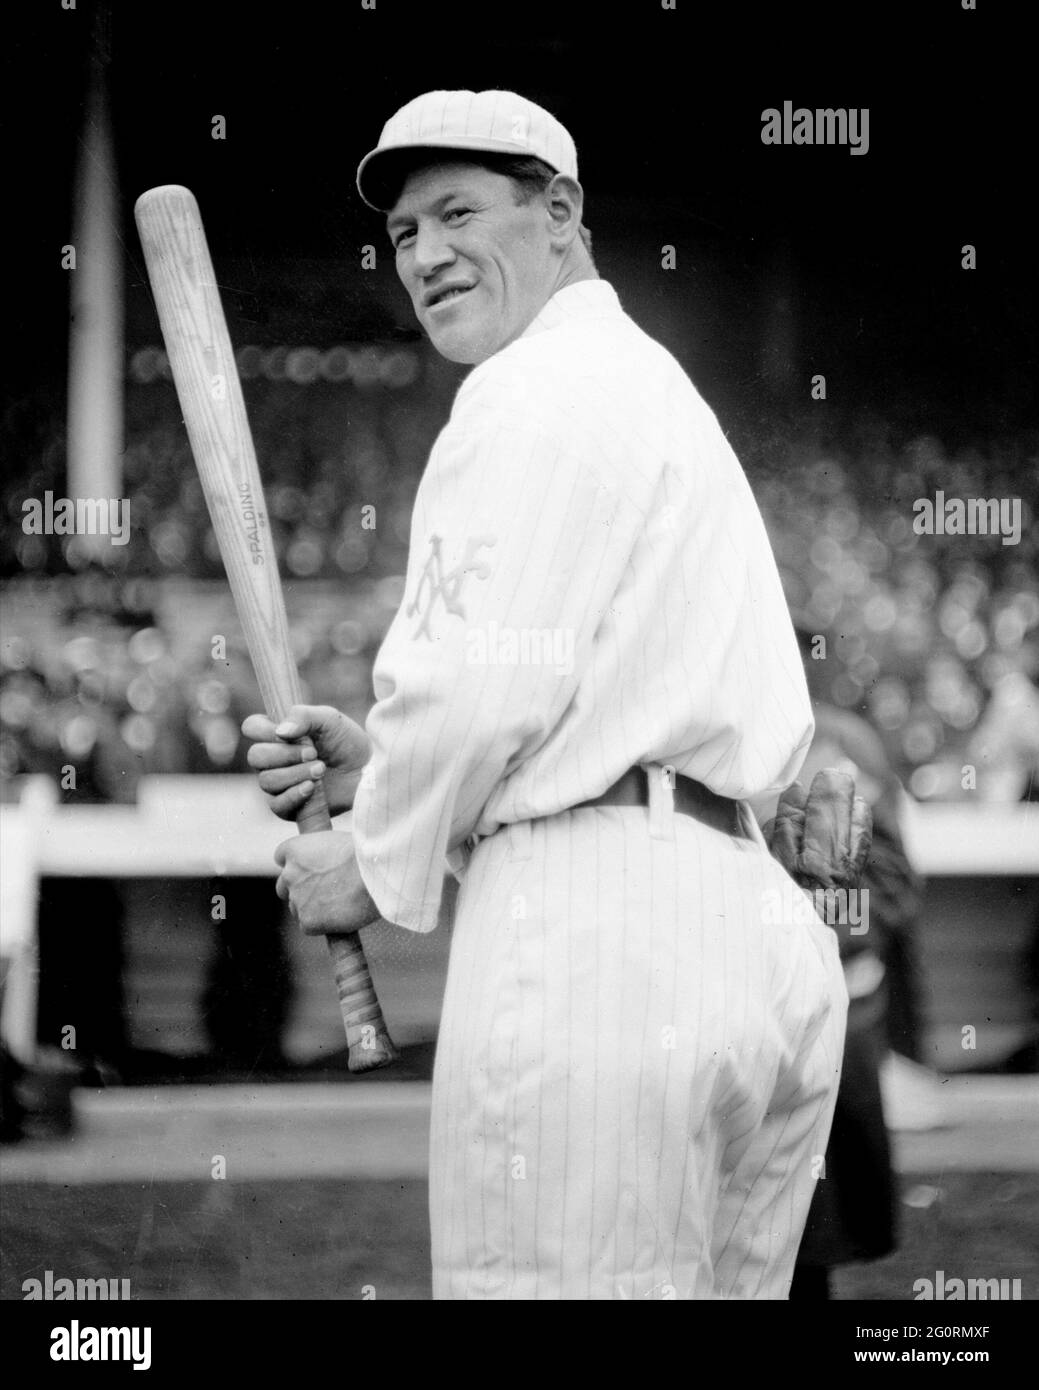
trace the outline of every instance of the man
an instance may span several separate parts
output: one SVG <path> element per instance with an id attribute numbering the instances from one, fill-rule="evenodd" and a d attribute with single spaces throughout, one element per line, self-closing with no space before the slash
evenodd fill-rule
<path id="1" fill-rule="evenodd" d="M 386 216 L 398 271 L 431 342 L 447 359 L 474 365 L 436 442 L 416 497 L 404 599 L 380 651 L 367 736 L 329 708 L 296 710 L 276 735 L 311 734 L 322 758 L 308 767 L 300 749 L 274 742 L 275 730 L 255 715 L 246 723 L 253 763 L 276 811 L 291 817 L 322 775 L 336 811 L 353 804 L 353 837 L 336 832 L 293 839 L 279 849 L 280 887 L 307 931 L 350 931 L 380 917 L 415 932 L 437 925 L 447 856 L 460 883 L 433 1087 L 430 1210 L 435 1298 L 785 1298 L 816 1174 L 812 1159 L 824 1153 L 839 1069 L 846 1005 L 835 938 L 812 914 L 763 910 L 791 881 L 772 860 L 746 798 L 776 794 L 794 778 L 812 736 L 812 717 L 793 632 L 764 528 L 737 460 L 710 411 L 670 354 L 640 331 L 596 272 L 584 224 L 574 142 L 559 121 L 513 92 L 429 92 L 406 105 L 387 124 L 357 173 L 361 195 Z"/>

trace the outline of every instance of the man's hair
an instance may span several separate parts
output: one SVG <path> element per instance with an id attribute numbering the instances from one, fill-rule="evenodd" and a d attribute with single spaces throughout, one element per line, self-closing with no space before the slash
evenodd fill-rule
<path id="1" fill-rule="evenodd" d="M 537 195 L 542 195 L 557 172 L 544 161 L 534 156 L 519 156 L 492 152 L 419 149 L 403 152 L 393 161 L 392 176 L 392 197 L 389 201 L 395 201 L 406 179 L 416 170 L 438 163 L 466 163 L 483 167 L 512 181 L 516 203 L 521 206 L 529 204 Z M 582 223 L 579 229 L 580 238 L 591 258 L 592 252 L 592 234 Z"/>

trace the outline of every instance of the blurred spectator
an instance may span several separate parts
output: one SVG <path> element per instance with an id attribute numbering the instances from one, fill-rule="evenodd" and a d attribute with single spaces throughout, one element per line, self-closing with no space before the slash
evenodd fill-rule
<path id="1" fill-rule="evenodd" d="M 988 802 L 1014 802 L 1024 800 L 1039 800 L 1039 690 L 1022 672 L 1007 672 L 996 684 L 991 699 L 968 744 L 967 762 L 976 768 L 978 798 Z"/>

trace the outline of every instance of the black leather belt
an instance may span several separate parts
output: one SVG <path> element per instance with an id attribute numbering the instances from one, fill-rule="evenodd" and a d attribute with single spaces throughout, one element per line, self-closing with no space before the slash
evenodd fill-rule
<path id="1" fill-rule="evenodd" d="M 674 774 L 674 810 L 691 817 L 724 834 L 746 838 L 739 812 L 739 803 L 712 791 L 704 785 L 681 774 Z M 636 765 L 630 769 L 615 783 L 599 796 L 580 803 L 581 807 L 610 806 L 649 806 L 649 786 L 647 769 Z M 654 775 L 663 776 L 663 770 L 654 770 Z"/>

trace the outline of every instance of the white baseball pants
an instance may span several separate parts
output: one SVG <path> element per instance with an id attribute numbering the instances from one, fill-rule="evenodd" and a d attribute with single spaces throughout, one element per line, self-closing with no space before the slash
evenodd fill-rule
<path id="1" fill-rule="evenodd" d="M 430 1194 L 435 1299 L 784 1299 L 830 1127 L 840 1069 L 847 1000 L 834 932 L 801 912 L 779 923 L 762 905 L 790 892 L 790 881 L 760 840 L 733 838 L 674 811 L 665 779 L 650 772 L 651 807 L 587 807 L 503 828 L 477 845 L 467 865 L 457 905 L 433 1085 Z"/>

